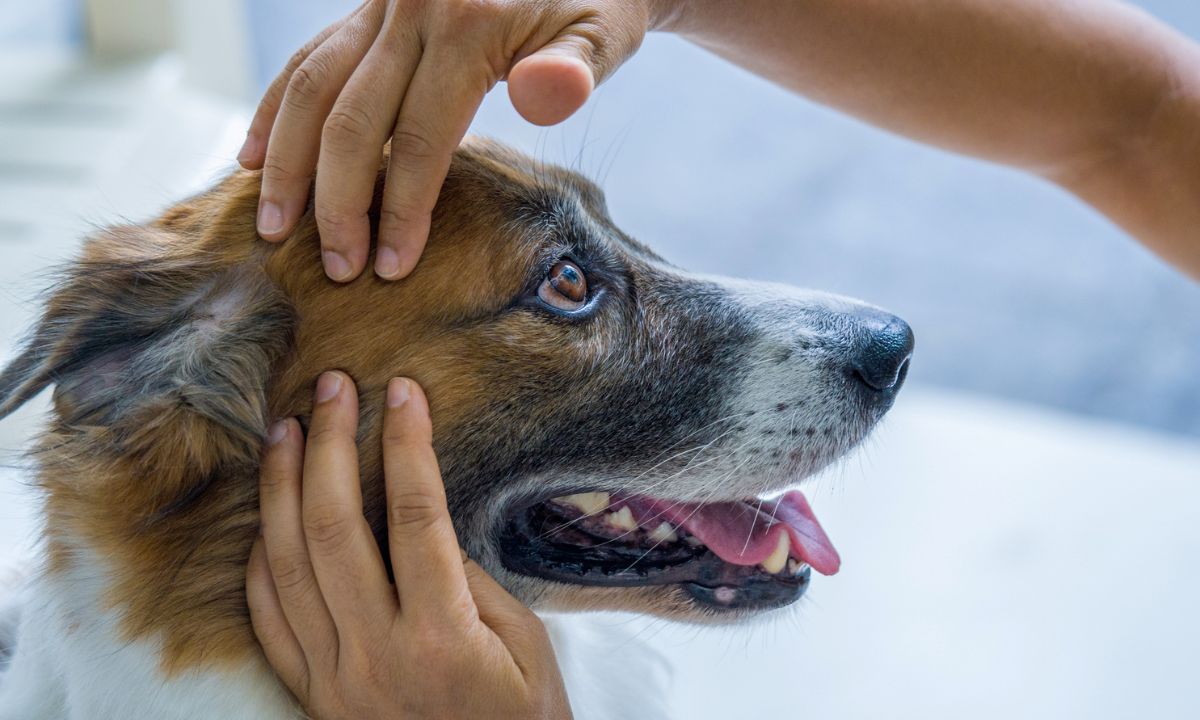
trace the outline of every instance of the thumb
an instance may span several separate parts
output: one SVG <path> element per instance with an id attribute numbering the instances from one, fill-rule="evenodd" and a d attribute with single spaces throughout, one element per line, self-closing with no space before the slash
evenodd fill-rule
<path id="1" fill-rule="evenodd" d="M 544 126 L 560 123 L 576 112 L 587 100 L 596 86 L 614 72 L 640 45 L 642 34 L 591 24 L 577 24 L 568 28 L 538 50 L 518 62 L 510 69 L 507 78 L 509 96 L 516 110 L 531 123 Z"/>
<path id="2" fill-rule="evenodd" d="M 463 567 L 469 589 L 479 613 L 480 620 L 491 629 L 509 650 L 515 661 L 524 669 L 526 662 L 532 657 L 536 657 L 549 642 L 544 626 L 536 615 L 508 592 L 480 566 L 463 553 Z"/>

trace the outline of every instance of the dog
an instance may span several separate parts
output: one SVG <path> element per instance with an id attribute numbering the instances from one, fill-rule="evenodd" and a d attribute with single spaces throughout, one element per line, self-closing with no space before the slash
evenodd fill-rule
<path id="1" fill-rule="evenodd" d="M 65 269 L 22 353 L 0 375 L 0 417 L 53 384 L 53 414 L 31 453 L 44 502 L 44 567 L 29 577 L 8 669 L 0 679 L 0 718 L 299 718 L 303 713 L 265 665 L 250 626 L 244 595 L 245 565 L 258 528 L 257 469 L 266 429 L 273 418 L 310 416 L 313 383 L 321 371 L 337 367 L 355 378 L 362 397 L 359 439 L 365 514 L 380 541 L 385 531 L 380 435 L 383 394 L 391 376 L 411 376 L 427 390 L 452 518 L 464 549 L 520 600 L 537 610 L 625 610 L 696 622 L 732 622 L 790 605 L 806 591 L 813 571 L 835 573 L 841 560 L 796 484 L 858 445 L 890 407 L 908 371 L 914 338 L 905 322 L 875 307 L 823 293 L 686 273 L 614 226 L 599 188 L 576 173 L 539 163 L 495 142 L 471 138 L 457 150 L 435 210 L 429 244 L 415 272 L 403 282 L 384 282 L 367 274 L 342 287 L 327 280 L 321 269 L 318 234 L 311 211 L 282 245 L 257 241 L 255 226 L 260 174 L 241 170 L 145 225 L 108 228 L 88 240 L 78 261 Z"/>

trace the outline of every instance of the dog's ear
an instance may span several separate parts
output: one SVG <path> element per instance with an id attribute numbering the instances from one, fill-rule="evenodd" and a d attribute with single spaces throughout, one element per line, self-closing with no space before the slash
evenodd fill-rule
<path id="1" fill-rule="evenodd" d="M 155 473 L 161 509 L 191 494 L 223 463 L 256 461 L 267 422 L 266 385 L 273 365 L 290 347 L 295 318 L 291 305 L 253 259 L 233 260 L 212 252 L 187 248 L 180 238 L 159 230 L 127 227 L 112 229 L 89 241 L 82 259 L 68 267 L 52 291 L 41 319 L 19 355 L 0 375 L 0 417 L 4 417 L 50 384 L 55 384 L 54 403 L 61 431 L 89 433 L 93 446 Z"/>

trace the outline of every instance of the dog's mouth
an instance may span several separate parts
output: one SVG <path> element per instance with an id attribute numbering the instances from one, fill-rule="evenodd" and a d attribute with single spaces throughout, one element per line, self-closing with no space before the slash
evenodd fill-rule
<path id="1" fill-rule="evenodd" d="M 571 584 L 608 587 L 679 586 L 696 604 L 716 610 L 761 610 L 784 606 L 798 599 L 807 588 L 812 568 L 827 576 L 837 572 L 841 560 L 801 492 L 795 490 L 775 499 L 703 503 L 678 502 L 645 496 L 592 492 L 561 496 L 530 503 L 517 503 L 503 521 L 499 546 L 503 563 L 510 571 Z"/>

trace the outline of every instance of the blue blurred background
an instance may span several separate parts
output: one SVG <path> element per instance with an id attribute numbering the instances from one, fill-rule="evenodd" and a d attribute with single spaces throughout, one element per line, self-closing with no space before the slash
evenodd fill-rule
<path id="1" fill-rule="evenodd" d="M 620 617 L 599 628 L 614 659 L 645 639 L 671 659 L 678 679 L 670 702 L 686 717 L 804 717 L 833 719 L 1200 718 L 1195 673 L 1200 664 L 1200 577 L 1193 573 L 1200 539 L 1200 286 L 1171 270 L 1083 204 L 1035 178 L 910 143 L 791 95 L 672 37 L 653 36 L 575 118 L 556 129 L 536 129 L 516 117 L 501 85 L 485 102 L 472 129 L 599 178 L 617 223 L 688 269 L 809 286 L 864 298 L 904 316 L 917 331 L 918 347 L 908 387 L 868 446 L 804 486 L 846 562 L 837 578 L 818 578 L 796 617 L 723 632 Z M 0 0 L 0 333 L 0 360 L 9 357 L 35 312 L 46 268 L 74 253 L 89 227 L 146 217 L 229 171 L 257 96 L 295 48 L 354 5 L 335 0 Z M 0 424 L 0 568 L 37 538 L 37 496 L 27 491 L 28 476 L 7 464 L 40 423 L 45 398 Z M 1138 4 L 1200 39 L 1200 4 L 1193 0 L 1144 0 Z M 620 692 L 620 678 L 605 674 L 602 691 Z"/>
<path id="2" fill-rule="evenodd" d="M 684 267 L 823 288 L 868 299 L 906 317 L 918 332 L 918 349 L 912 380 L 1033 402 L 1196 437 L 1200 430 L 1200 288 L 1169 269 L 1079 202 L 1034 178 L 904 141 L 793 96 L 674 38 L 652 36 L 638 56 L 613 78 L 578 116 L 562 127 L 541 131 L 522 122 L 509 107 L 502 85 L 488 100 L 472 129 L 603 178 L 613 214 L 622 225 Z M 345 0 L 252 0 L 246 4 L 253 83 L 261 89 L 306 38 L 356 5 Z M 0 0 L 0 43 L 80 44 L 81 6 L 71 0 Z M 1200 5 L 1190 0 L 1143 0 L 1139 3 L 1192 36 L 1200 35 Z"/>
<path id="3" fill-rule="evenodd" d="M 1200 287 L 1173 272 L 1080 203 L 1037 179 L 907 142 L 800 99 L 674 38 L 654 38 L 567 127 L 544 132 L 528 127 L 510 110 L 501 88 L 489 100 L 473 129 L 603 177 L 614 217 L 629 230 L 687 268 L 823 288 L 867 299 L 905 316 L 918 332 L 918 352 L 911 377 L 916 381 L 1010 397 L 1196 436 L 1200 429 Z M 263 0 L 250 4 L 261 82 L 265 84 L 301 41 L 353 4 Z M 1186 0 L 1149 0 L 1140 4 L 1195 37 L 1200 31 L 1200 4 Z"/>

